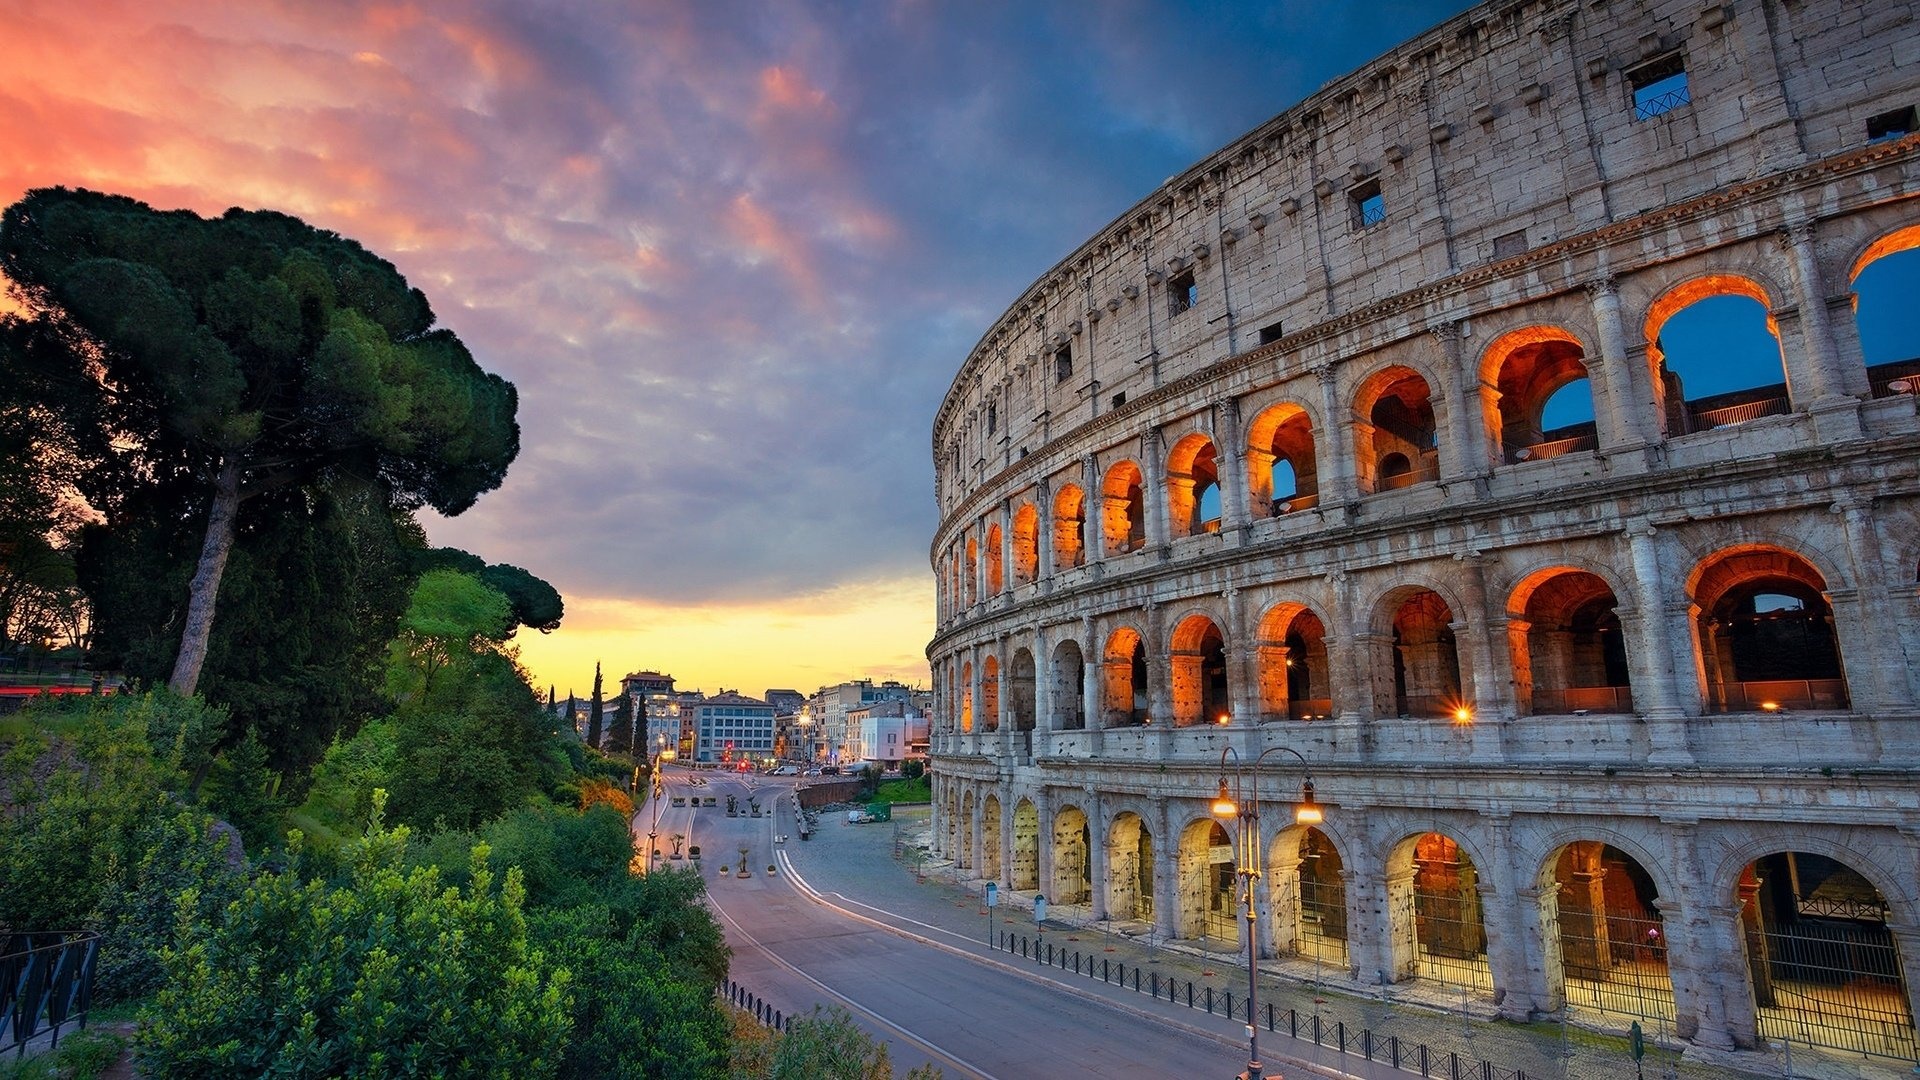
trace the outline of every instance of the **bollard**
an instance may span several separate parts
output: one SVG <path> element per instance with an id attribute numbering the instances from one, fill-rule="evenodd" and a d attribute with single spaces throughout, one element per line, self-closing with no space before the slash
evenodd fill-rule
<path id="1" fill-rule="evenodd" d="M 1209 1015 L 1213 1015 L 1214 998 L 1213 989 L 1209 986 L 1205 988 L 1205 1008 Z"/>
<path id="2" fill-rule="evenodd" d="M 1272 1001 L 1269 1001 L 1266 1006 L 1266 1025 L 1270 1033 L 1275 1032 L 1275 1022 L 1274 1005 Z"/>
<path id="3" fill-rule="evenodd" d="M 1186 984 L 1186 1003 L 1188 1008 L 1193 1008 L 1195 999 L 1194 984 L 1189 980 Z"/>
<path id="4" fill-rule="evenodd" d="M 1345 1054 L 1347 1045 L 1344 1021 L 1336 1021 L 1336 1027 L 1337 1047 L 1342 1054 Z"/>
<path id="5" fill-rule="evenodd" d="M 1150 995 L 1157 1000 L 1158 994 L 1158 987 L 1159 983 L 1158 972 L 1151 972 L 1151 990 Z M 1138 974 L 1138 969 L 1136 969 L 1136 979 Z"/>

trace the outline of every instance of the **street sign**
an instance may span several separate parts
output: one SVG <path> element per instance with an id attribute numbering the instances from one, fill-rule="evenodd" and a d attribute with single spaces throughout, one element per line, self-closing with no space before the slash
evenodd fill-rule
<path id="1" fill-rule="evenodd" d="M 1047 902 L 1045 896 L 1037 894 L 1034 903 L 1034 914 L 1037 927 L 1045 922 Z"/>
<path id="2" fill-rule="evenodd" d="M 991 909 L 997 905 L 997 885 L 993 882 L 988 882 L 985 887 L 985 906 Z"/>
<path id="3" fill-rule="evenodd" d="M 1636 1062 L 1641 1061 L 1645 1054 L 1644 1034 L 1639 1021 L 1634 1021 L 1630 1028 L 1630 1054 Z"/>

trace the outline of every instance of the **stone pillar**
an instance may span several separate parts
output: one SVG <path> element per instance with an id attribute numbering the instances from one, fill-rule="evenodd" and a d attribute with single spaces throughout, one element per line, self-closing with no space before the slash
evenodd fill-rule
<path id="1" fill-rule="evenodd" d="M 1920 928 L 1912 926 L 1889 926 L 1889 932 L 1893 938 L 1905 988 L 1909 1017 L 1920 1015 Z"/>
<path id="2" fill-rule="evenodd" d="M 1355 464 L 1356 444 L 1353 429 L 1353 413 L 1341 400 L 1337 371 L 1333 363 L 1327 362 L 1313 368 L 1319 385 L 1324 427 L 1321 437 L 1325 451 L 1318 458 L 1317 467 L 1325 473 L 1320 479 L 1319 506 L 1323 511 L 1351 502 L 1357 495 Z"/>
<path id="3" fill-rule="evenodd" d="M 1164 441 L 1158 426 L 1150 426 L 1141 434 L 1143 485 L 1143 507 L 1145 515 L 1145 543 L 1148 548 L 1158 550 L 1163 559 L 1168 556 L 1167 547 L 1171 541 L 1171 527 L 1169 522 L 1167 473 Z"/>
<path id="4" fill-rule="evenodd" d="M 1675 993 L 1676 1032 L 1680 1037 L 1713 1049 L 1733 1049 L 1743 1028 L 1749 1043 L 1754 1029 L 1745 947 L 1738 932 L 1739 908 L 1719 897 L 1719 888 L 1703 874 L 1696 844 L 1697 821 L 1678 819 L 1664 821 L 1669 831 L 1680 896 L 1676 906 L 1663 899 L 1654 902 L 1668 933 L 1669 974 Z"/>
<path id="5" fill-rule="evenodd" d="M 1174 723 L 1171 689 L 1172 685 L 1171 644 L 1168 638 L 1160 605 L 1150 601 L 1146 606 L 1147 639 L 1145 643 L 1148 684 L 1148 706 L 1150 723 L 1153 727 L 1171 729 Z"/>
<path id="6" fill-rule="evenodd" d="M 1000 595 L 1011 593 L 1016 577 L 1013 546 L 1013 513 L 1014 507 L 1011 499 L 1002 500 L 1000 516 L 1002 526 L 999 557 L 1001 570 L 1001 584 Z"/>
<path id="7" fill-rule="evenodd" d="M 1050 790 L 1043 789 L 1033 797 L 1037 818 L 1035 892 L 1046 896 L 1051 904 L 1059 899 L 1056 890 L 1056 876 L 1055 800 Z"/>
<path id="8" fill-rule="evenodd" d="M 971 751 L 977 753 L 981 735 L 985 726 L 982 713 L 982 667 L 984 658 L 979 646 L 975 645 L 968 650 L 971 659 L 967 701 L 962 707 L 971 713 Z"/>
<path id="9" fill-rule="evenodd" d="M 1537 969 L 1537 956 L 1523 922 L 1523 906 L 1516 885 L 1515 853 L 1510 814 L 1500 813 L 1487 816 L 1493 865 L 1484 868 L 1478 886 L 1486 941 L 1485 948 L 1500 1018 L 1523 1023 L 1531 1019 L 1533 1000 L 1530 974 Z"/>
<path id="10" fill-rule="evenodd" d="M 1509 680 L 1500 675 L 1502 653 L 1496 651 L 1499 638 L 1492 632 L 1493 620 L 1485 586 L 1485 557 L 1477 553 L 1460 555 L 1463 602 L 1469 609 L 1466 613 L 1473 700 L 1473 757 L 1477 760 L 1502 760 L 1501 727 L 1514 713 L 1507 689 Z M 1461 638 L 1456 630 L 1456 644 Z"/>
<path id="11" fill-rule="evenodd" d="M 1171 823 L 1171 800 L 1161 799 L 1156 809 L 1153 879 L 1153 922 L 1155 935 L 1163 941 L 1174 938 L 1180 902 L 1178 892 L 1178 863 L 1180 856 L 1180 837 L 1174 833 Z"/>
<path id="12" fill-rule="evenodd" d="M 1635 355 L 1623 323 L 1616 279 L 1603 277 L 1584 286 L 1591 305 L 1599 337 L 1599 371 L 1604 387 L 1604 409 L 1596 402 L 1597 437 L 1601 451 L 1610 453 L 1634 449 L 1659 439 L 1659 411 L 1650 373 L 1635 366 Z"/>
<path id="13" fill-rule="evenodd" d="M 1050 481 L 1043 477 L 1035 490 L 1035 533 L 1036 555 L 1034 567 L 1035 579 L 1042 595 L 1051 591 L 1054 568 L 1054 526 L 1051 487 Z"/>
<path id="14" fill-rule="evenodd" d="M 1790 224 L 1776 235 L 1779 245 L 1791 256 L 1802 335 L 1802 358 L 1805 362 L 1801 381 L 1806 393 L 1795 392 L 1795 405 L 1808 405 L 1867 391 L 1863 371 L 1859 379 L 1851 379 L 1839 361 L 1839 353 L 1828 317 L 1824 285 L 1815 247 L 1815 224 L 1808 219 Z M 1855 438 L 1859 435 L 1857 401 L 1852 401 Z"/>
<path id="15" fill-rule="evenodd" d="M 1088 820 L 1089 874 L 1091 879 L 1090 900 L 1090 915 L 1093 920 L 1103 920 L 1109 918 L 1108 893 L 1110 874 L 1110 855 L 1107 834 L 1108 823 L 1102 799 L 1090 786 L 1085 793 L 1083 809 Z"/>
<path id="16" fill-rule="evenodd" d="M 962 852 L 958 853 L 958 862 L 965 869 L 976 872 L 980 865 L 980 856 L 982 849 L 982 821 L 984 814 L 983 800 L 976 797 L 970 804 L 972 808 L 963 827 L 967 830 L 968 840 Z M 978 877 L 978 873 L 968 873 L 969 878 Z"/>
<path id="17" fill-rule="evenodd" d="M 1843 519 L 1862 624 L 1844 633 L 1843 667 L 1854 709 L 1876 715 L 1911 713 L 1915 704 L 1911 667 L 1901 645 L 1899 620 L 1892 607 L 1890 593 L 1893 585 L 1882 554 L 1888 549 L 1880 542 L 1872 499 L 1849 493 L 1830 508 Z M 1855 651 L 1861 653 L 1861 661 L 1849 662 Z"/>
<path id="18" fill-rule="evenodd" d="M 1004 763 L 1014 760 L 1013 747 L 1016 735 L 1012 707 L 1010 649 L 1009 636 L 1003 632 L 996 636 L 993 646 L 998 668 L 996 714 L 996 720 L 999 748 L 998 757 Z"/>
<path id="19" fill-rule="evenodd" d="M 1374 717 L 1374 699 L 1365 673 L 1370 660 L 1365 657 L 1352 594 L 1353 586 L 1345 571 L 1335 571 L 1327 577 L 1333 596 L 1332 626 L 1328 628 L 1327 638 L 1330 692 L 1334 695 L 1331 710 L 1340 723 L 1361 723 Z"/>
<path id="20" fill-rule="evenodd" d="M 1104 523 L 1100 512 L 1104 505 L 1102 481 L 1095 455 L 1089 454 L 1082 458 L 1082 556 L 1087 565 L 1093 566 L 1106 558 Z"/>
<path id="21" fill-rule="evenodd" d="M 1082 618 L 1081 638 L 1083 667 L 1082 676 L 1082 691 L 1083 721 L 1087 736 L 1090 753 L 1095 757 L 1100 756 L 1105 720 L 1101 697 L 1104 668 L 1104 645 L 1095 638 L 1096 628 L 1091 615 Z"/>
<path id="22" fill-rule="evenodd" d="M 1221 531 L 1226 542 L 1236 546 L 1245 542 L 1246 531 L 1251 519 L 1249 508 L 1249 488 L 1246 473 L 1246 451 L 1241 433 L 1240 415 L 1237 399 L 1229 398 L 1215 406 L 1216 464 L 1221 493 Z"/>
<path id="23" fill-rule="evenodd" d="M 1476 434 L 1477 401 L 1469 399 L 1467 387 L 1479 385 L 1477 377 L 1469 379 L 1462 369 L 1464 364 L 1459 322 L 1444 321 L 1428 328 L 1440 347 L 1443 385 L 1438 390 L 1443 394 L 1446 418 L 1444 439 L 1440 451 L 1440 470 L 1442 480 L 1462 480 L 1484 475 L 1489 470 L 1484 437 Z"/>
<path id="24" fill-rule="evenodd" d="M 1643 519 L 1631 523 L 1626 530 L 1629 541 L 1635 602 L 1639 614 L 1629 665 L 1630 683 L 1637 712 L 1644 716 L 1649 727 L 1650 762 L 1660 764 L 1691 764 L 1693 760 L 1687 743 L 1685 715 L 1680 703 L 1677 681 L 1683 670 L 1670 629 L 1666 599 L 1667 584 L 1662 572 L 1653 526 Z"/>
<path id="25" fill-rule="evenodd" d="M 1046 744 L 1050 733 L 1060 728 L 1054 712 L 1051 664 L 1051 650 L 1045 625 L 1036 623 L 1030 631 L 1034 664 L 1034 687 L 1033 691 L 1034 709 L 1034 732 L 1030 735 L 1036 751 Z"/>
<path id="26" fill-rule="evenodd" d="M 1257 682 L 1249 679 L 1253 662 L 1257 662 L 1257 651 L 1245 626 L 1244 605 L 1240 589 L 1230 588 L 1224 591 L 1228 626 L 1224 627 L 1226 672 L 1231 715 L 1235 726 L 1251 726 L 1259 723 L 1261 714 L 1258 699 Z"/>
<path id="27" fill-rule="evenodd" d="M 1571 846 L 1574 868 L 1559 910 L 1560 924 L 1570 932 L 1571 941 L 1564 937 L 1563 966 L 1567 975 L 1588 980 L 1605 981 L 1612 966 L 1605 888 L 1606 869 L 1600 859 L 1602 848 L 1597 842 L 1580 842 Z"/>
<path id="28" fill-rule="evenodd" d="M 1535 1013 L 1553 1012 L 1563 1004 L 1564 969 L 1561 958 L 1559 919 L 1559 886 L 1550 883 L 1543 886 L 1532 886 L 1516 890 L 1516 909 L 1528 966 L 1524 975 L 1526 992 Z"/>
<path id="29" fill-rule="evenodd" d="M 1384 947 L 1380 958 L 1384 966 L 1385 981 L 1397 983 L 1414 968 L 1418 956 L 1417 923 L 1414 895 L 1415 871 L 1410 864 L 1407 869 L 1386 874 L 1382 882 L 1383 902 L 1381 915 Z"/>

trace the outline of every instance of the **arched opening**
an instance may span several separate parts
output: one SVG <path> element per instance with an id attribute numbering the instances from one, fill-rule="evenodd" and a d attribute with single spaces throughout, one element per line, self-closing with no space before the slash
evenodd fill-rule
<path id="1" fill-rule="evenodd" d="M 944 814 L 945 836 L 944 854 L 953 859 L 957 868 L 966 866 L 963 856 L 964 842 L 963 836 L 971 827 L 971 819 L 962 813 L 962 802 L 949 791 L 942 805 Z"/>
<path id="2" fill-rule="evenodd" d="M 1258 415 L 1248 429 L 1247 465 L 1252 505 L 1257 515 L 1273 516 L 1318 506 L 1316 455 L 1311 420 L 1299 405 L 1280 404 L 1268 408 Z"/>
<path id="3" fill-rule="evenodd" d="M 1175 536 L 1197 535 L 1218 531 L 1220 524 L 1220 489 L 1216 446 L 1209 437 L 1200 433 L 1191 433 L 1177 442 L 1168 455 L 1167 500 L 1171 525 Z"/>
<path id="4" fill-rule="evenodd" d="M 1053 879 L 1048 897 L 1051 903 L 1062 905 L 1083 905 L 1091 903 L 1092 891 L 1090 831 L 1087 816 L 1079 808 L 1068 806 L 1055 813 L 1053 834 Z"/>
<path id="5" fill-rule="evenodd" d="M 956 863 L 963 869 L 973 869 L 976 865 L 974 843 L 974 830 L 977 806 L 973 791 L 967 791 L 963 797 L 961 804 L 961 814 L 958 844 L 955 850 Z"/>
<path id="6" fill-rule="evenodd" d="M 1239 922 L 1236 904 L 1234 849 L 1229 835 L 1221 823 L 1210 818 L 1191 822 L 1181 833 L 1178 861 L 1178 883 L 1179 905 L 1174 933 L 1179 938 L 1211 941 L 1230 946 L 1238 944 Z"/>
<path id="7" fill-rule="evenodd" d="M 1452 718 L 1463 705 L 1459 661 L 1450 607 L 1436 592 L 1417 588 L 1405 591 L 1392 619 L 1394 714 L 1403 717 Z"/>
<path id="8" fill-rule="evenodd" d="M 1106 554 L 1119 555 L 1137 550 L 1145 546 L 1145 513 L 1142 475 L 1137 465 L 1127 460 L 1112 466 L 1102 484 L 1102 530 Z"/>
<path id="9" fill-rule="evenodd" d="M 1036 675 L 1034 658 L 1028 648 L 1022 647 L 1015 651 L 1010 664 L 1010 702 L 1014 731 L 1027 732 L 1034 730 L 1036 723 Z"/>
<path id="10" fill-rule="evenodd" d="M 1486 940 L 1476 866 L 1456 841 L 1435 831 L 1401 842 L 1388 862 L 1387 886 L 1391 941 L 1397 977 L 1422 979 L 1479 991 L 1494 988 L 1485 949 Z"/>
<path id="11" fill-rule="evenodd" d="M 1206 616 L 1195 614 L 1183 619 L 1174 631 L 1170 656 L 1171 702 L 1176 727 L 1230 720 L 1232 707 L 1228 690 L 1224 638 L 1216 624 Z"/>
<path id="12" fill-rule="evenodd" d="M 1920 295 L 1920 224 L 1900 229 L 1876 242 L 1856 263 L 1851 275 L 1856 327 L 1873 397 L 1920 394 L 1920 326 L 1913 317 L 1912 298 Z"/>
<path id="13" fill-rule="evenodd" d="M 1861 873 L 1842 862 L 1820 854 L 1791 851 L 1761 857 L 1744 868 L 1736 888 L 1759 1037 L 1768 1041 L 1788 1039 L 1849 1052 L 1915 1060 L 1915 1030 L 1898 946 L 1888 926 L 1889 908 L 1881 891 Z"/>
<path id="14" fill-rule="evenodd" d="M 1268 858 L 1268 896 L 1274 954 L 1282 956 L 1293 955 L 1338 969 L 1348 968 L 1347 933 L 1347 912 L 1341 859 L 1330 838 L 1317 828 L 1292 828 L 1284 830 L 1273 839 Z"/>
<path id="15" fill-rule="evenodd" d="M 972 732 L 974 725 L 972 688 L 973 668 L 970 661 L 962 665 L 960 676 L 960 684 L 957 691 L 959 704 L 957 711 L 961 732 Z"/>
<path id="16" fill-rule="evenodd" d="M 1709 708 L 1727 712 L 1755 711 L 1774 712 L 1783 709 L 1845 709 L 1850 705 L 1824 577 L 1802 557 L 1774 548 L 1757 547 L 1721 553 L 1702 565 L 1691 587 L 1696 613 L 1697 641 L 1705 678 Z"/>
<path id="17" fill-rule="evenodd" d="M 1766 293 L 1751 280 L 1729 275 L 1716 275 L 1692 281 L 1666 293 L 1653 305 L 1645 325 L 1648 357 L 1669 438 L 1791 411 L 1780 342 Z"/>
<path id="18" fill-rule="evenodd" d="M 1439 478 L 1436 424 L 1428 383 L 1418 373 L 1403 367 L 1391 367 L 1367 379 L 1356 402 L 1355 414 L 1365 420 L 1355 423 L 1361 490 L 1379 493 Z"/>
<path id="19" fill-rule="evenodd" d="M 1054 730 L 1082 730 L 1086 726 L 1084 710 L 1083 691 L 1085 673 L 1083 655 L 1077 641 L 1063 640 L 1054 649 L 1049 674 L 1051 683 L 1050 696 Z"/>
<path id="20" fill-rule="evenodd" d="M 1039 558 L 1038 543 L 1038 512 L 1032 503 L 1023 503 L 1015 513 L 1012 530 L 1013 564 L 1014 585 L 1030 584 L 1037 579 Z"/>
<path id="21" fill-rule="evenodd" d="M 1103 686 L 1102 705 L 1105 715 L 1105 726 L 1110 728 L 1138 725 L 1148 723 L 1147 667 L 1143 640 L 1137 631 L 1123 626 L 1109 637 L 1103 656 Z"/>
<path id="22" fill-rule="evenodd" d="M 1578 713 L 1631 713 L 1633 708 L 1623 636 L 1614 592 L 1603 579 L 1587 571 L 1559 568 L 1532 575 L 1516 589 L 1508 615 L 1509 645 L 1513 660 L 1517 704 L 1522 714 L 1559 715 Z"/>
<path id="23" fill-rule="evenodd" d="M 1113 920 L 1152 922 L 1154 897 L 1153 886 L 1154 865 L 1152 836 L 1141 817 L 1134 812 L 1123 812 L 1115 816 L 1108 833 L 1108 854 L 1107 911 Z"/>
<path id="24" fill-rule="evenodd" d="M 997 796 L 988 794 L 982 802 L 981 841 L 981 856 L 978 876 L 990 881 L 998 881 L 1002 876 L 1001 853 L 1002 808 Z"/>
<path id="25" fill-rule="evenodd" d="M 998 731 L 999 725 L 1000 703 L 1000 671 L 997 658 L 989 655 L 982 662 L 980 691 L 981 699 L 981 729 L 986 732 Z"/>
<path id="26" fill-rule="evenodd" d="M 1333 709 L 1324 624 L 1314 612 L 1299 604 L 1281 604 L 1268 611 L 1262 620 L 1256 647 L 1262 721 L 1330 719 Z"/>
<path id="27" fill-rule="evenodd" d="M 1055 496 L 1053 506 L 1053 561 L 1055 570 L 1069 569 L 1083 564 L 1085 557 L 1085 497 L 1078 485 L 1064 485 Z"/>
<path id="28" fill-rule="evenodd" d="M 1577 841 L 1564 847 L 1544 866 L 1539 892 L 1545 939 L 1549 952 L 1548 974 L 1550 986 L 1575 1010 L 1601 1014 L 1608 1026 L 1623 1026 L 1636 1020 L 1674 1022 L 1674 997 L 1669 972 L 1666 930 L 1652 878 L 1637 861 L 1616 848 L 1594 841 Z"/>
<path id="29" fill-rule="evenodd" d="M 1597 447 L 1593 402 L 1582 346 L 1566 332 L 1551 327 L 1530 327 L 1501 336 L 1488 351 L 1492 382 L 1497 392 L 1494 416 L 1504 460 L 1510 463 L 1548 459 L 1575 452 L 1590 451 Z"/>
<path id="30" fill-rule="evenodd" d="M 986 534 L 985 553 L 987 577 L 986 588 L 989 595 L 996 595 L 1003 591 L 1004 581 L 1001 553 L 1002 549 L 1002 533 L 998 523 L 989 526 Z"/>
<path id="31" fill-rule="evenodd" d="M 1017 802 L 1012 819 L 1012 854 L 1008 881 L 1012 889 L 1030 891 L 1038 888 L 1038 847 L 1039 831 L 1037 810 L 1030 800 L 1023 798 Z"/>

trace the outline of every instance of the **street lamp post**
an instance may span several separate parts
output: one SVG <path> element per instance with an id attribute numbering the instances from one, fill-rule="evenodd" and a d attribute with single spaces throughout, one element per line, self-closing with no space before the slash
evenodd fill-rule
<path id="1" fill-rule="evenodd" d="M 664 762 L 671 759 L 672 752 L 666 749 L 666 738 L 664 734 L 657 734 L 655 740 L 656 748 L 650 768 L 650 791 L 649 801 L 653 803 L 649 835 L 648 858 L 646 862 L 647 872 L 651 872 L 653 860 L 658 857 L 657 846 L 657 834 L 661 799 L 664 789 L 660 771 Z"/>
<path id="2" fill-rule="evenodd" d="M 1236 849 L 1237 876 L 1241 878 L 1245 905 L 1246 937 L 1249 958 L 1247 1004 L 1248 1015 L 1249 1063 L 1240 1080 L 1263 1080 L 1262 1065 L 1259 1058 L 1257 1026 L 1257 916 L 1255 904 L 1255 883 L 1261 876 L 1258 792 L 1259 767 L 1268 755 L 1278 752 L 1289 754 L 1301 763 L 1304 775 L 1300 801 L 1295 809 L 1295 822 L 1302 825 L 1318 825 L 1323 819 L 1322 809 L 1315 801 L 1310 765 L 1301 754 L 1285 746 L 1268 747 L 1251 764 L 1243 763 L 1230 744 L 1222 750 L 1218 794 L 1211 807 L 1213 815 L 1222 819 L 1238 817 L 1239 821 Z M 1227 760 L 1230 753 L 1236 762 L 1231 791 L 1228 783 Z"/>

